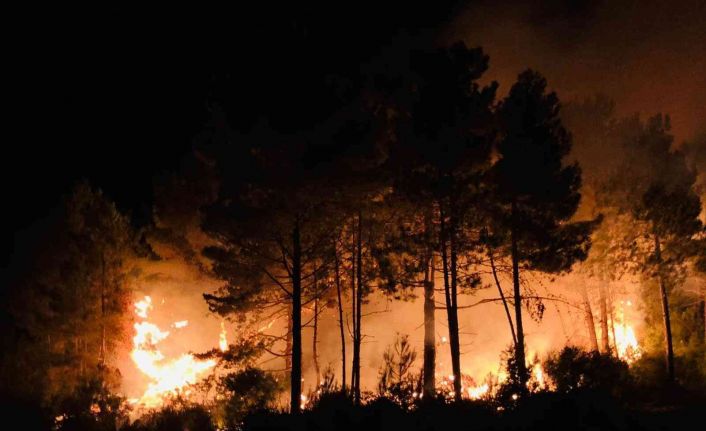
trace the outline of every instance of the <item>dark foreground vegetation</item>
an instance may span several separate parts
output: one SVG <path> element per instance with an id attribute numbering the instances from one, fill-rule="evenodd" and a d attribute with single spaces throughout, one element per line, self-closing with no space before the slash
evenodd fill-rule
<path id="1" fill-rule="evenodd" d="M 67 413 L 60 422 L 50 416 L 50 411 L 28 401 L 4 399 L 2 403 L 2 416 L 6 424 L 21 424 L 25 430 L 102 431 L 118 429 L 129 431 L 303 430 L 317 431 L 350 430 L 380 431 L 393 430 L 420 431 L 447 430 L 675 430 L 690 429 L 706 420 L 706 381 L 693 381 L 679 385 L 670 383 L 656 384 L 651 382 L 666 381 L 667 376 L 662 367 L 654 367 L 660 358 L 644 358 L 631 366 L 609 355 L 568 347 L 551 355 L 543 362 L 550 385 L 517 395 L 519 386 L 511 378 L 477 400 L 456 401 L 439 393 L 435 397 L 420 399 L 417 391 L 420 387 L 419 375 L 410 374 L 385 382 L 382 378 L 377 393 L 365 392 L 359 405 L 353 397 L 330 380 L 315 393 L 300 414 L 291 414 L 284 409 L 267 407 L 277 389 L 260 373 L 245 372 L 237 377 L 240 393 L 214 403 L 199 404 L 177 397 L 163 407 L 144 414 L 136 420 L 129 418 L 130 411 L 116 398 L 111 406 L 104 405 L 102 412 L 91 411 L 89 406 L 95 401 L 87 391 L 84 398 L 76 397 L 71 405 L 62 406 Z M 511 355 L 506 364 L 507 371 L 513 373 Z"/>
<path id="2" fill-rule="evenodd" d="M 627 407 L 626 400 L 620 400 L 602 391 L 582 390 L 566 394 L 549 392 L 534 394 L 520 401 L 512 408 L 499 412 L 495 403 L 482 401 L 467 401 L 448 403 L 441 401 L 420 402 L 411 412 L 386 398 L 378 398 L 358 407 L 350 399 L 339 394 L 330 394 L 322 398 L 317 404 L 298 415 L 269 410 L 258 411 L 246 417 L 241 429 L 253 430 L 396 430 L 425 431 L 454 429 L 459 430 L 552 430 L 556 429 L 587 430 L 677 430 L 697 429 L 706 419 L 705 398 L 694 398 L 692 394 L 676 391 L 690 400 L 684 404 L 661 407 L 651 405 Z M 127 431 L 217 431 L 206 408 L 196 405 L 179 405 L 165 408 L 122 428 Z M 7 429 L 38 430 L 56 429 L 42 415 L 42 411 L 31 406 L 14 403 L 4 403 L 3 410 L 9 409 L 11 414 L 4 414 Z M 83 421 L 77 420 L 61 428 L 65 430 L 114 430 L 114 423 L 101 423 L 92 418 Z"/>
<path id="3" fill-rule="evenodd" d="M 356 407 L 347 399 L 339 396 L 323 399 L 315 407 L 299 416 L 272 412 L 261 412 L 248 417 L 244 424 L 244 429 L 251 430 L 404 430 L 416 431 L 453 429 L 462 430 L 548 430 L 561 429 L 584 430 L 639 430 L 688 429 L 695 424 L 701 423 L 705 417 L 703 406 L 694 404 L 658 410 L 627 408 L 619 400 L 601 391 L 583 390 L 565 394 L 549 392 L 534 394 L 503 411 L 497 411 L 497 406 L 493 402 L 465 401 L 450 404 L 434 401 L 420 403 L 411 411 L 406 411 L 386 398 L 379 398 L 364 406 Z"/>

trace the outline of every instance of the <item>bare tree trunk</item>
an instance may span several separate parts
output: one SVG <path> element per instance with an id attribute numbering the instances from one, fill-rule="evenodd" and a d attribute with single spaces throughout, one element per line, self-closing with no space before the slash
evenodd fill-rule
<path id="1" fill-rule="evenodd" d="M 355 327 L 354 350 L 353 364 L 356 374 L 355 384 L 353 388 L 354 394 L 354 403 L 359 406 L 361 398 L 360 379 L 361 381 L 360 359 L 360 352 L 362 337 L 361 329 L 363 288 L 362 271 L 362 212 L 359 210 L 358 219 L 357 248 L 357 260 L 358 264 L 356 270 L 357 285 L 356 298 L 356 310 L 355 317 L 356 323 Z"/>
<path id="2" fill-rule="evenodd" d="M 100 302 L 101 300 L 101 335 L 100 358 L 99 362 L 101 366 L 101 374 L 103 377 L 103 368 L 105 367 L 106 349 L 106 327 L 105 323 L 106 313 L 106 298 L 105 285 L 107 280 L 106 273 L 106 268 L 105 257 L 103 254 L 101 257 L 102 270 L 101 291 Z"/>
<path id="3" fill-rule="evenodd" d="M 517 339 L 514 326 L 510 312 L 508 304 L 497 275 L 496 265 L 495 265 L 493 252 L 492 248 L 488 245 L 488 254 L 490 261 L 492 272 L 500 297 L 502 301 L 512 336 L 513 346 L 516 346 L 517 342 Z"/>
<path id="4" fill-rule="evenodd" d="M 612 334 L 613 338 L 613 348 L 617 357 L 617 352 L 616 335 L 614 317 L 614 306 L 613 295 L 609 291 L 608 300 L 608 316 L 610 320 L 610 330 Z"/>
<path id="5" fill-rule="evenodd" d="M 449 341 L 452 365 L 454 396 L 455 400 L 460 401 L 462 396 L 461 387 L 460 360 L 460 353 L 458 327 L 458 321 L 456 303 L 456 252 L 453 239 L 449 240 L 449 237 L 453 237 L 453 233 L 448 234 L 445 219 L 445 213 L 441 211 L 440 223 L 441 225 L 441 246 L 442 264 L 444 275 L 444 283 L 445 297 L 449 334 Z"/>
<path id="6" fill-rule="evenodd" d="M 429 249 L 425 258 L 426 263 L 425 267 L 424 286 L 424 335 L 423 392 L 424 396 L 430 399 L 435 396 L 435 375 L 436 357 L 435 334 L 435 310 L 434 287 L 434 264 L 433 251 Z M 427 231 L 431 230 L 430 221 L 427 224 Z"/>
<path id="7" fill-rule="evenodd" d="M 674 358 L 669 305 L 668 298 L 664 276 L 662 269 L 662 263 L 661 248 L 659 236 L 655 234 L 654 236 L 655 250 L 655 256 L 658 267 L 658 277 L 663 315 L 666 349 L 666 364 L 668 375 L 669 382 L 674 382 L 675 380 Z"/>
<path id="8" fill-rule="evenodd" d="M 291 309 L 289 309 L 287 315 L 288 320 L 287 325 L 287 332 L 285 340 L 285 357 L 284 355 L 285 363 L 285 368 L 290 374 L 291 379 L 292 363 L 292 351 L 293 343 L 292 338 L 293 332 L 293 322 L 292 320 L 293 314 Z"/>
<path id="9" fill-rule="evenodd" d="M 527 375 L 525 354 L 524 347 L 524 335 L 522 319 L 522 300 L 520 288 L 519 273 L 519 253 L 517 241 L 516 225 L 517 223 L 515 211 L 515 204 L 513 200 L 511 211 L 512 222 L 511 237 L 511 252 L 513 276 L 514 305 L 515 309 L 515 318 L 517 333 L 517 343 L 515 347 L 515 357 L 519 381 L 522 390 L 526 389 L 527 379 Z"/>
<path id="10" fill-rule="evenodd" d="M 610 354 L 609 336 L 608 329 L 608 323 L 607 300 L 606 289 L 604 284 L 601 279 L 599 282 L 599 292 L 600 312 L 601 334 L 601 339 L 602 349 L 605 354 Z"/>
<path id="11" fill-rule="evenodd" d="M 596 352 L 599 352 L 599 348 L 596 334 L 595 325 L 594 319 L 586 286 L 583 283 L 579 288 L 582 298 L 584 313 L 584 317 L 591 345 L 591 349 Z M 604 331 L 603 334 L 607 335 L 607 331 Z"/>
<path id="12" fill-rule="evenodd" d="M 317 347 L 318 341 L 318 323 L 319 305 L 319 301 L 318 297 L 314 299 L 314 317 L 313 326 L 312 348 L 313 360 L 315 369 L 316 377 L 316 381 L 317 387 L 320 383 L 320 369 L 318 357 L 318 351 Z"/>
<path id="13" fill-rule="evenodd" d="M 340 337 L 341 341 L 341 350 L 342 366 L 341 370 L 342 376 L 341 380 L 342 384 L 342 391 L 346 392 L 346 344 L 344 327 L 343 310 L 340 273 L 340 265 L 337 245 L 334 241 L 334 267 L 335 271 L 334 273 L 337 292 Z"/>
<path id="14" fill-rule="evenodd" d="M 356 328 L 357 324 L 356 317 L 356 302 L 357 300 L 356 291 L 356 239 L 355 232 L 352 231 L 351 254 L 351 272 L 350 276 L 351 284 L 351 301 L 352 337 L 354 353 L 356 346 Z M 351 371 L 351 396 L 354 386 L 355 388 L 356 373 L 356 369 L 353 362 L 352 364 Z"/>
<path id="15" fill-rule="evenodd" d="M 106 346 L 106 285 L 107 281 L 105 255 L 101 254 L 102 277 L 101 282 L 101 338 L 99 368 L 101 380 L 100 382 L 101 388 L 101 395 L 104 395 L 107 385 L 105 374 L 106 368 L 106 353 L 107 355 Z"/>
<path id="16" fill-rule="evenodd" d="M 291 389 L 290 400 L 290 413 L 297 414 L 301 412 L 302 362 L 301 312 L 301 249 L 299 223 L 298 217 L 293 231 L 292 266 L 292 323 L 293 327 L 292 340 L 293 341 L 292 352 Z"/>
<path id="17" fill-rule="evenodd" d="M 451 298 L 453 303 L 452 310 L 452 314 L 453 320 L 450 329 L 454 333 L 450 339 L 452 358 L 452 367 L 454 375 L 454 389 L 456 401 L 461 401 L 462 397 L 462 379 L 460 367 L 460 341 L 457 302 L 458 295 L 457 292 L 457 245 L 456 240 L 455 221 L 452 224 L 452 234 L 450 239 L 451 277 Z"/>
<path id="18" fill-rule="evenodd" d="M 705 282 L 702 286 L 702 297 L 701 304 L 703 323 L 704 324 L 703 329 L 703 341 L 706 346 L 706 284 Z"/>

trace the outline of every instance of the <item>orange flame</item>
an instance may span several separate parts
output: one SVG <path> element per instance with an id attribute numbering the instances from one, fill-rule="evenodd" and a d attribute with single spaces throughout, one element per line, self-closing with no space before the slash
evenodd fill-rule
<path id="1" fill-rule="evenodd" d="M 226 352 L 224 351 L 228 350 L 228 346 L 226 330 L 224 325 L 224 321 L 222 319 L 221 324 L 221 330 L 219 338 L 219 344 L 220 350 Z"/>
<path id="2" fill-rule="evenodd" d="M 187 386 L 196 382 L 201 374 L 215 366 L 216 360 L 197 360 L 190 354 L 183 354 L 175 359 L 167 360 L 157 348 L 157 344 L 168 337 L 170 333 L 162 330 L 156 325 L 146 321 L 135 323 L 135 333 L 131 355 L 132 360 L 140 371 L 151 379 L 142 397 L 131 402 L 149 408 L 157 407 L 162 404 L 167 396 L 180 393 Z M 147 295 L 144 299 L 135 303 L 135 312 L 140 318 L 147 319 L 148 310 L 152 308 L 152 299 Z M 187 325 L 187 321 L 175 322 L 174 326 L 179 328 Z"/>
<path id="3" fill-rule="evenodd" d="M 632 326 L 626 323 L 625 314 L 621 306 L 616 315 L 616 319 L 614 323 L 614 343 L 616 347 L 617 354 L 619 358 L 631 364 L 642 357 L 642 352 L 637 340 L 635 332 Z M 628 301 L 624 304 L 629 307 L 633 305 L 631 301 Z"/>
<path id="4" fill-rule="evenodd" d="M 147 314 L 148 310 L 152 308 L 152 300 L 150 296 L 145 296 L 144 299 L 135 303 L 136 313 L 139 317 L 143 318 L 147 318 Z"/>
<path id="5" fill-rule="evenodd" d="M 484 384 L 477 386 L 467 388 L 468 397 L 473 400 L 477 400 L 484 397 L 489 391 L 489 386 L 486 382 Z"/>
<path id="6" fill-rule="evenodd" d="M 543 389 L 547 387 L 547 384 L 545 378 L 545 374 L 541 362 L 536 362 L 532 369 L 532 376 L 537 385 L 537 389 Z"/>

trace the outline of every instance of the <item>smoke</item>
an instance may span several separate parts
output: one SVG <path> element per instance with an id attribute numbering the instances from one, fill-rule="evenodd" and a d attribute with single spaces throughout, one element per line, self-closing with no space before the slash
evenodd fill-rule
<path id="1" fill-rule="evenodd" d="M 161 331 L 169 331 L 169 336 L 159 343 L 159 349 L 164 355 L 166 360 L 175 359 L 186 353 L 200 353 L 218 347 L 220 327 L 220 319 L 217 315 L 210 313 L 202 295 L 203 293 L 213 291 L 220 282 L 203 276 L 191 265 L 180 259 L 174 258 L 163 260 L 146 260 L 139 262 L 143 277 L 139 277 L 133 290 L 133 300 L 138 301 L 149 295 L 152 300 L 152 306 L 148 311 L 146 320 L 158 326 Z M 144 374 L 140 372 L 130 356 L 131 343 L 117 354 L 117 364 L 122 376 L 122 389 L 127 398 L 140 398 L 150 381 Z M 130 340 L 134 335 L 134 329 L 130 327 Z"/>
<path id="2" fill-rule="evenodd" d="M 471 2 L 457 14 L 440 37 L 440 43 L 446 45 L 462 39 L 468 46 L 481 46 L 490 56 L 490 68 L 483 80 L 499 82 L 501 98 L 520 72 L 528 67 L 540 71 L 547 79 L 549 85 L 564 102 L 605 94 L 616 102 L 615 117 L 640 113 L 644 118 L 659 112 L 671 115 L 672 130 L 677 146 L 689 139 L 693 154 L 704 154 L 706 140 L 693 139 L 706 125 L 706 24 L 706 2 L 690 0 L 684 2 L 590 1 L 571 2 L 564 0 L 536 2 L 486 0 Z M 539 296 L 557 296 L 544 302 L 546 310 L 540 322 L 526 317 L 527 346 L 530 359 L 535 353 L 541 357 L 549 351 L 569 344 L 587 346 L 589 342 L 576 286 L 588 282 L 584 276 L 573 274 L 553 279 L 531 279 L 527 282 Z M 501 304 L 487 303 L 460 311 L 462 370 L 477 379 L 498 368 L 501 354 L 511 343 L 510 332 Z M 389 312 L 370 315 L 364 319 L 363 331 L 366 335 L 362 349 L 363 384 L 368 390 L 374 387 L 383 352 L 394 340 L 396 333 L 408 334 L 421 359 L 423 344 L 422 300 L 418 297 L 415 301 L 391 303 Z M 641 306 L 637 301 L 638 280 L 624 279 L 612 286 L 615 304 L 640 334 Z M 322 364 L 330 362 L 338 373 L 340 357 L 335 318 L 325 323 L 319 350 Z M 441 342 L 443 336 L 448 337 L 445 312 L 439 309 L 436 316 L 438 376 L 450 373 L 448 345 Z M 463 305 L 498 296 L 492 287 L 460 299 Z M 369 312 L 386 308 L 384 297 L 375 296 L 366 307 Z M 593 159 L 598 163 L 611 149 L 600 149 Z M 629 301 L 634 305 L 630 308 L 622 309 Z"/>
<path id="3" fill-rule="evenodd" d="M 589 347 L 589 340 L 580 303 L 578 283 L 586 283 L 586 279 L 574 274 L 551 278 L 535 274 L 527 275 L 526 285 L 533 291 L 531 295 L 543 297 L 544 313 L 541 319 L 532 319 L 525 309 L 524 319 L 528 359 L 544 359 L 549 352 L 569 345 Z M 490 277 L 484 277 L 482 288 L 471 294 L 461 295 L 459 299 L 460 342 L 461 346 L 461 370 L 479 382 L 489 373 L 497 374 L 502 367 L 501 356 L 506 349 L 511 346 L 512 340 L 505 312 L 500 302 L 483 302 L 483 300 L 499 298 L 497 291 Z M 362 330 L 364 336 L 361 349 L 361 383 L 364 390 L 375 391 L 378 379 L 378 373 L 385 349 L 394 343 L 397 334 L 408 335 L 412 347 L 417 351 L 416 372 L 421 368 L 424 336 L 423 317 L 423 300 L 420 290 L 412 301 L 390 301 L 381 294 L 373 294 L 363 309 L 364 316 Z M 340 382 L 340 338 L 336 312 L 332 308 L 323 314 L 320 321 L 319 350 L 319 361 L 323 368 L 329 365 Z M 450 358 L 449 338 L 445 310 L 437 309 L 436 316 L 437 380 L 452 374 Z M 621 307 L 620 302 L 636 302 L 638 285 L 637 280 L 627 277 L 612 286 L 616 307 Z M 311 328 L 304 335 L 304 387 L 313 388 L 315 380 L 311 350 Z M 626 310 L 626 319 L 640 333 L 639 303 L 631 309 Z M 509 274 L 501 277 L 501 284 L 507 293 L 511 286 Z M 347 352 L 349 380 L 352 346 L 348 339 Z M 442 307 L 443 292 L 436 292 L 436 302 Z M 443 287 L 443 280 L 439 277 L 436 281 L 437 288 Z M 594 304 L 594 313 L 599 307 Z"/>
<path id="4" fill-rule="evenodd" d="M 473 2 L 461 9 L 443 32 L 441 43 L 448 44 L 460 39 L 470 46 L 481 46 L 490 56 L 490 68 L 483 80 L 500 82 L 500 97 L 508 90 L 520 72 L 529 67 L 543 73 L 551 87 L 564 102 L 603 93 L 615 100 L 617 117 L 639 112 L 646 116 L 659 112 L 669 114 L 677 143 L 689 140 L 689 151 L 703 174 L 706 139 L 695 137 L 706 129 L 706 12 L 706 1 L 688 0 L 680 3 L 641 1 L 578 1 L 555 0 L 542 2 L 483 0 Z M 189 320 L 188 330 L 173 338 L 172 351 L 202 351 L 215 347 L 218 341 L 219 319 L 209 314 L 201 294 L 215 290 L 217 282 L 200 279 L 182 269 L 186 264 L 162 265 L 158 281 L 143 286 L 144 293 L 152 295 L 157 304 L 155 314 L 166 327 L 177 320 Z M 408 334 L 417 354 L 417 367 L 421 366 L 423 343 L 423 303 L 420 291 L 414 301 L 390 302 L 380 294 L 371 295 L 363 310 L 362 385 L 366 391 L 375 389 L 384 350 L 393 343 L 397 334 Z M 529 358 L 569 344 L 588 346 L 588 338 L 582 312 L 574 304 L 580 304 L 576 285 L 587 281 L 576 274 L 552 279 L 528 279 L 537 296 L 556 296 L 544 302 L 546 309 L 540 322 L 524 317 Z M 495 301 L 460 310 L 462 370 L 478 380 L 499 368 L 501 354 L 512 342 L 503 306 Z M 336 310 L 330 307 L 320 318 L 318 350 L 321 369 L 330 366 L 340 383 L 340 342 Z M 437 348 L 437 379 L 450 372 L 449 347 L 442 340 L 448 337 L 445 311 L 441 309 L 436 312 Z M 304 389 L 312 389 L 316 383 L 312 353 L 312 328 L 304 328 Z M 635 280 L 625 280 L 613 288 L 617 301 L 637 298 Z M 497 296 L 496 289 L 489 287 L 460 299 L 461 306 Z M 352 353 L 349 315 L 347 329 L 347 379 L 349 383 Z M 287 327 L 285 319 L 280 319 L 266 332 L 283 336 Z M 283 369 L 284 359 L 265 358 L 264 366 L 271 369 Z M 639 333 L 641 320 L 636 314 L 628 318 Z M 140 386 L 139 376 L 132 380 L 126 376 L 126 386 Z M 314 314 L 305 311 L 303 320 L 308 321 Z M 166 312 L 158 310 L 163 298 Z M 506 278 L 501 282 L 508 288 L 510 281 Z M 437 302 L 443 301 L 439 292 Z"/>
<path id="5" fill-rule="evenodd" d="M 698 174 L 696 188 L 701 197 L 702 207 L 701 219 L 704 224 L 706 224 L 706 200 L 706 122 L 703 127 L 696 137 L 686 142 L 683 149 L 692 167 Z"/>
<path id="6" fill-rule="evenodd" d="M 519 72 L 528 67 L 540 71 L 563 101 L 591 96 L 597 93 L 607 94 L 617 102 L 617 114 L 624 115 L 640 112 L 648 115 L 659 112 L 671 114 L 673 130 L 678 142 L 693 137 L 706 123 L 706 19 L 706 1 L 688 0 L 679 2 L 639 1 L 579 1 L 555 0 L 539 2 L 506 1 L 475 1 L 461 11 L 442 36 L 446 44 L 461 39 L 471 46 L 481 45 L 490 56 L 491 62 L 486 78 L 500 82 L 501 93 L 509 88 Z"/>

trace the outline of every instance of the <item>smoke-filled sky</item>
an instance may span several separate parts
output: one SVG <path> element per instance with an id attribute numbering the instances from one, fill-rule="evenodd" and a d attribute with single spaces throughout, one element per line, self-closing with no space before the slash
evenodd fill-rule
<path id="1" fill-rule="evenodd" d="M 673 129 L 678 141 L 692 138 L 696 132 L 706 128 L 706 0 L 670 1 L 589 1 L 552 0 L 536 2 L 486 0 L 465 5 L 444 33 L 444 40 L 451 41 L 460 39 L 472 46 L 481 45 L 492 58 L 488 78 L 500 81 L 505 91 L 522 69 L 530 67 L 543 73 L 563 100 L 603 93 L 615 99 L 619 115 L 640 112 L 646 115 L 658 112 L 671 113 Z"/>
<path id="2" fill-rule="evenodd" d="M 677 141 L 691 139 L 706 127 L 706 1 L 688 1 L 680 3 L 633 1 L 587 1 L 573 2 L 552 0 L 547 2 L 481 1 L 462 3 L 434 29 L 420 29 L 423 38 L 436 34 L 437 42 L 446 43 L 462 40 L 469 46 L 482 46 L 491 57 L 490 68 L 484 80 L 499 80 L 501 96 L 509 88 L 518 73 L 528 67 L 538 70 L 546 76 L 550 86 L 565 101 L 603 93 L 616 100 L 618 116 L 639 112 L 645 115 L 661 112 L 670 114 Z M 369 390 L 374 387 L 383 352 L 394 340 L 396 333 L 407 334 L 421 355 L 422 336 L 421 301 L 387 304 L 383 297 L 377 297 L 365 308 L 374 312 L 390 307 L 390 311 L 369 316 L 364 321 L 363 369 L 364 384 Z M 486 304 L 461 312 L 463 369 L 480 379 L 489 371 L 497 371 L 501 351 L 509 345 L 510 339 L 500 304 Z M 582 315 L 573 307 L 562 302 L 546 301 L 547 310 L 542 322 L 529 322 L 527 326 L 528 346 L 533 353 L 543 354 L 567 343 L 586 344 Z M 334 312 L 324 314 L 319 347 L 322 368 L 330 364 L 337 373 L 340 348 Z M 569 276 L 552 284 L 552 293 L 572 301 L 577 299 Z M 305 378 L 309 381 L 314 377 L 310 353 L 311 334 L 307 333 L 305 339 Z M 439 341 L 439 372 L 448 371 L 447 345 Z M 495 295 L 489 288 L 463 301 L 469 303 Z M 437 329 L 439 340 L 445 334 L 444 315 L 439 311 Z M 634 296 L 629 284 L 623 284 L 622 291 L 626 300 Z M 639 310 L 635 309 L 630 323 L 640 328 Z M 284 330 L 283 322 L 271 328 L 275 332 Z M 388 41 L 397 37 L 391 30 Z M 415 33 L 406 26 L 403 33 Z"/>

